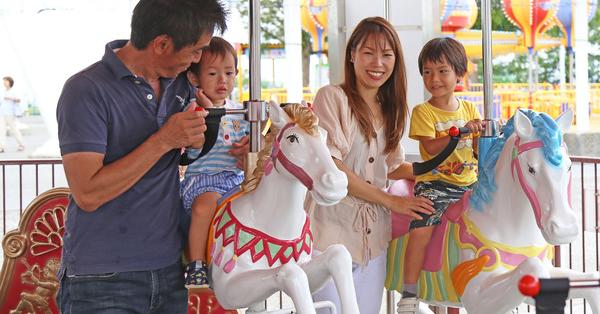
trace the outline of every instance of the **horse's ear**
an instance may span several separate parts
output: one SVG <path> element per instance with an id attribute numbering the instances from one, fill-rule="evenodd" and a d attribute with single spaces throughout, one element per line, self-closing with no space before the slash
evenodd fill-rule
<path id="1" fill-rule="evenodd" d="M 280 107 L 278 103 L 274 101 L 270 101 L 269 106 L 269 116 L 271 120 L 271 121 L 277 128 L 281 128 L 285 126 L 290 120 L 286 112 Z"/>
<path id="2" fill-rule="evenodd" d="M 516 110 L 514 117 L 514 126 L 516 134 L 523 140 L 530 139 L 534 137 L 534 131 L 533 126 L 531 122 L 527 116 L 520 110 Z"/>
<path id="3" fill-rule="evenodd" d="M 563 134 L 570 129 L 571 125 L 573 121 L 574 115 L 573 111 L 569 108 L 568 110 L 561 114 L 555 121 L 561 130 Z"/>

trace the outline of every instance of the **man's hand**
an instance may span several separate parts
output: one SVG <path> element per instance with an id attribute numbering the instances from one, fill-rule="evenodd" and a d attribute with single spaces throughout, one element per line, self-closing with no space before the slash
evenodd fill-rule
<path id="1" fill-rule="evenodd" d="M 185 147 L 202 148 L 205 140 L 204 133 L 206 131 L 205 118 L 209 113 L 205 111 L 195 111 L 197 106 L 194 102 L 188 106 L 186 111 L 174 114 L 169 119 L 161 128 L 157 133 L 160 143 L 168 150 Z"/>

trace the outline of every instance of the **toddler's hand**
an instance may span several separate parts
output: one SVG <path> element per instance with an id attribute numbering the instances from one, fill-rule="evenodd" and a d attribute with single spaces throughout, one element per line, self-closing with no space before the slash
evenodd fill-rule
<path id="1" fill-rule="evenodd" d="M 213 108 L 214 106 L 213 102 L 209 99 L 203 91 L 202 89 L 198 89 L 196 92 L 196 100 L 198 105 L 203 107 L 206 108 Z"/>

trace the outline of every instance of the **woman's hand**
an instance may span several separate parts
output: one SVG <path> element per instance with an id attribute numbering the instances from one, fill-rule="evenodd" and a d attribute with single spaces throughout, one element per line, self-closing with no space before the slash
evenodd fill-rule
<path id="1" fill-rule="evenodd" d="M 423 218 L 416 213 L 420 213 L 431 214 L 434 212 L 433 203 L 432 201 L 424 197 L 404 197 L 388 194 L 389 196 L 387 208 L 396 213 L 402 214 L 410 216 L 415 219 L 420 220 Z"/>

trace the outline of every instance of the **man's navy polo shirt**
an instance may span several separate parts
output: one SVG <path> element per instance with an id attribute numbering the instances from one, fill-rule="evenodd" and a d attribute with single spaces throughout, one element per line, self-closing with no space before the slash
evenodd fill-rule
<path id="1" fill-rule="evenodd" d="M 65 230 L 61 273 L 66 270 L 67 275 L 78 274 L 91 274 L 158 269 L 175 263 L 181 254 L 182 235 L 178 227 L 182 204 L 180 199 L 178 170 L 179 150 L 173 150 L 166 154 L 130 189 L 92 212 L 86 212 L 80 209 L 71 196 L 68 207 Z M 179 112 L 190 97 L 190 87 L 184 74 L 172 79 L 161 79 L 161 98 L 159 102 L 149 84 L 131 73 L 117 57 L 113 50 L 124 46 L 127 40 L 108 42 L 102 60 L 74 75 L 66 82 L 58 102 L 57 113 L 59 140 L 62 155 L 75 152 L 95 152 L 104 154 L 104 165 L 122 158 L 140 145 L 160 128 L 172 114 Z"/>

